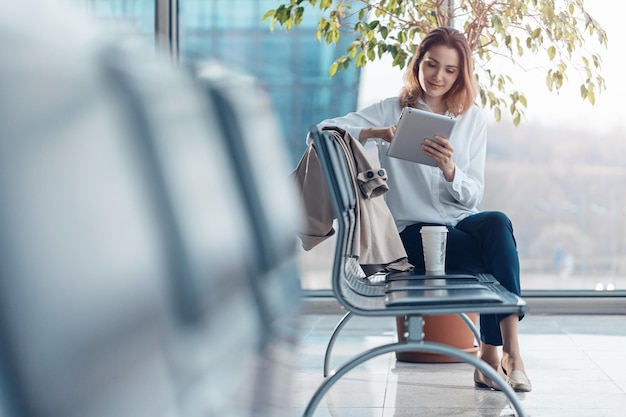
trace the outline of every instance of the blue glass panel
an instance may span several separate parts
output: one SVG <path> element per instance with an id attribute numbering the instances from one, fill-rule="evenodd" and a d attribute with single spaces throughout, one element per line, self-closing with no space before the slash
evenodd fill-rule
<path id="1" fill-rule="evenodd" d="M 103 20 L 117 26 L 125 26 L 139 32 L 140 34 L 153 37 L 155 33 L 155 0 L 87 0 L 88 9 L 95 15 Z"/>
<path id="2" fill-rule="evenodd" d="M 271 97 L 278 117 L 289 142 L 294 167 L 304 150 L 305 137 L 309 125 L 329 117 L 355 110 L 358 92 L 359 70 L 348 69 L 330 79 L 329 68 L 333 61 L 345 52 L 345 48 L 352 40 L 346 34 L 338 46 L 317 41 L 315 34 L 317 23 L 323 12 L 309 8 L 301 25 L 289 32 L 277 27 L 274 32 L 270 32 L 268 22 L 261 22 L 262 15 L 282 2 L 278 0 L 180 0 L 179 41 L 181 60 L 185 62 L 207 59 L 216 59 L 253 75 L 264 85 Z"/>

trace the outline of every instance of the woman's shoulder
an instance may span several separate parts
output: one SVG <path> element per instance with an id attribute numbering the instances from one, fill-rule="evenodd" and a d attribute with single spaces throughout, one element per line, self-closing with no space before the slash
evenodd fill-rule
<path id="1" fill-rule="evenodd" d="M 473 103 L 475 104 L 471 105 L 467 112 L 465 113 L 474 117 L 484 117 L 484 110 L 479 104 Z"/>
<path id="2" fill-rule="evenodd" d="M 365 108 L 372 107 L 382 107 L 386 109 L 391 108 L 400 108 L 400 98 L 396 96 L 390 96 L 392 97 L 382 98 L 384 99 L 379 99 L 366 106 L 365 107 Z"/>
<path id="3" fill-rule="evenodd" d="M 388 105 L 394 105 L 399 107 L 400 105 L 400 97 L 396 96 L 391 96 L 393 97 L 388 97 L 382 100 L 382 102 Z"/>
<path id="4" fill-rule="evenodd" d="M 473 104 L 469 109 L 460 116 L 461 118 L 481 123 L 485 123 L 486 121 L 485 111 L 482 107 L 477 104 Z"/>
<path id="5" fill-rule="evenodd" d="M 358 112 L 361 116 L 366 118 L 375 125 L 380 126 L 388 125 L 397 123 L 401 110 L 399 97 L 388 97 L 386 98 L 380 99 L 362 108 Z"/>

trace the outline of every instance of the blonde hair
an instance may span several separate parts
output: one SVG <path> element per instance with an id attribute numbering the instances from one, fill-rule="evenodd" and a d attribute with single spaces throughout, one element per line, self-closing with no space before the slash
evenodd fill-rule
<path id="1" fill-rule="evenodd" d="M 401 107 L 414 106 L 417 100 L 423 97 L 424 91 L 419 82 L 419 66 L 425 54 L 433 47 L 442 45 L 457 50 L 460 60 L 459 76 L 451 88 L 443 97 L 444 102 L 449 110 L 456 116 L 464 113 L 473 105 L 478 92 L 478 84 L 473 69 L 473 61 L 471 51 L 466 38 L 460 31 L 449 27 L 440 27 L 429 32 L 420 44 L 405 73 L 405 83 L 400 95 Z"/>

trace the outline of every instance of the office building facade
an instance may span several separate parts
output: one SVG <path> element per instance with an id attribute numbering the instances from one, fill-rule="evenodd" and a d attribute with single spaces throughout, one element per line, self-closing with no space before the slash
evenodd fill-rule
<path id="1" fill-rule="evenodd" d="M 177 9 L 178 55 L 182 64 L 216 59 L 238 71 L 250 73 L 269 93 L 288 145 L 294 166 L 304 151 L 306 134 L 308 126 L 329 117 L 344 114 L 356 108 L 360 75 L 360 70 L 352 68 L 338 72 L 334 77 L 330 77 L 329 68 L 336 58 L 342 55 L 353 39 L 345 34 L 337 45 L 318 41 L 315 35 L 318 19 L 323 16 L 321 11 L 310 8 L 305 14 L 302 23 L 295 29 L 288 31 L 278 26 L 271 32 L 268 21 L 263 22 L 262 18 L 265 13 L 281 4 L 280 0 L 179 0 Z M 152 37 L 155 33 L 153 24 L 159 2 L 152 0 L 87 0 L 88 7 L 100 18 L 111 21 L 122 21 L 134 26 L 143 36 Z"/>

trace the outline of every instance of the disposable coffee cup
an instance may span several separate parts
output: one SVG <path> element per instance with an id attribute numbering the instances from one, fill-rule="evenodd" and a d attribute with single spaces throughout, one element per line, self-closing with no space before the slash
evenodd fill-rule
<path id="1" fill-rule="evenodd" d="M 422 241 L 426 273 L 428 275 L 445 275 L 445 264 L 447 240 L 447 236 L 448 230 L 446 226 L 423 226 L 420 230 Z"/>

